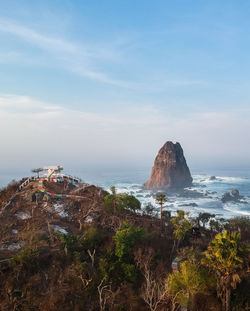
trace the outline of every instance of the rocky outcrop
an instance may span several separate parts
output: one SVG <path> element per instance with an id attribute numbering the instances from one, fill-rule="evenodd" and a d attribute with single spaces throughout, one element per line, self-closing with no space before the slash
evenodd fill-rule
<path id="1" fill-rule="evenodd" d="M 162 190 L 173 189 L 182 189 L 192 185 L 192 178 L 184 156 L 182 147 L 178 142 L 175 144 L 168 140 L 160 150 L 155 160 L 154 165 L 152 169 L 151 175 L 149 179 L 143 186 L 144 189 Z"/>
<path id="2" fill-rule="evenodd" d="M 241 202 L 242 199 L 244 199 L 244 197 L 240 195 L 239 191 L 237 189 L 233 189 L 231 192 L 231 194 L 228 192 L 224 193 L 221 199 L 221 200 L 223 203 L 230 202 Z M 244 203 L 243 201 L 242 203 Z"/>

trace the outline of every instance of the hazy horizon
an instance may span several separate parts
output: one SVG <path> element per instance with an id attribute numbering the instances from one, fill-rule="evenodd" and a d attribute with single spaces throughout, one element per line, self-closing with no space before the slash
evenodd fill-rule
<path id="1" fill-rule="evenodd" d="M 0 1 L 0 140 L 1 144 L 0 163 L 0 175 L 13 171 L 24 171 L 49 164 L 61 164 L 71 170 L 80 167 L 106 169 L 144 167 L 150 172 L 155 156 L 162 145 L 169 140 L 181 142 L 189 167 L 199 170 L 224 168 L 245 170 L 247 177 L 250 165 L 250 148 L 248 136 L 250 132 L 249 56 L 250 4 L 243 1 L 183 1 L 143 1 L 120 3 L 114 0 L 101 3 L 93 1 L 37 1 Z"/>

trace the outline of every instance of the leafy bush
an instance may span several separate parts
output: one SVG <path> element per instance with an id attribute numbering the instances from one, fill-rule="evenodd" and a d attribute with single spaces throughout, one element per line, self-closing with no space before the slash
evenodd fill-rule
<path id="1" fill-rule="evenodd" d="M 200 267 L 196 264 L 192 263 L 188 261 L 184 261 L 180 266 L 180 271 L 175 271 L 169 275 L 167 282 L 167 286 L 171 294 L 176 295 L 177 302 L 181 305 L 186 305 L 191 304 L 190 298 L 192 299 L 195 294 L 200 293 L 207 294 L 215 288 L 216 283 L 214 277 L 209 274 L 207 269 L 203 267 Z"/>
<path id="2" fill-rule="evenodd" d="M 61 247 L 71 253 L 77 249 L 79 237 L 75 235 L 71 234 L 61 234 L 60 237 L 61 243 Z"/>
<path id="3" fill-rule="evenodd" d="M 140 201 L 133 196 L 125 193 L 121 193 L 119 194 L 110 194 L 106 196 L 104 200 L 104 204 L 108 210 L 112 212 L 116 211 L 121 212 L 127 211 L 127 210 L 135 212 L 141 208 L 141 204 Z"/>
<path id="4" fill-rule="evenodd" d="M 215 217 L 215 214 L 211 214 L 206 212 L 202 213 L 199 213 L 198 217 L 197 218 L 197 219 L 200 225 L 200 221 L 202 224 L 204 229 L 207 223 L 208 223 L 210 219 Z"/>
<path id="5" fill-rule="evenodd" d="M 37 261 L 39 256 L 39 252 L 36 250 L 34 250 L 29 248 L 25 248 L 23 249 L 22 249 L 10 260 L 9 265 L 14 269 L 21 269 L 23 268 L 28 271 L 35 270 L 36 270 L 38 262 Z"/>
<path id="6" fill-rule="evenodd" d="M 228 311 L 230 310 L 231 296 L 231 290 L 236 288 L 237 284 L 241 282 L 240 276 L 237 272 L 243 267 L 243 263 L 244 253 L 247 253 L 247 249 L 245 245 L 241 242 L 241 236 L 239 232 L 230 232 L 226 230 L 224 232 L 216 235 L 215 239 L 211 241 L 207 251 L 205 253 L 205 257 L 203 263 L 213 270 L 214 270 L 217 276 L 217 295 L 221 298 L 223 307 L 224 310 Z"/>
<path id="7" fill-rule="evenodd" d="M 98 247 L 98 246 L 105 236 L 105 234 L 101 229 L 94 227 L 90 226 L 92 227 L 86 227 L 84 228 L 83 239 L 83 248 L 86 250 L 91 250 L 91 251 Z"/>
<path id="8" fill-rule="evenodd" d="M 229 220 L 227 224 L 225 225 L 226 229 L 230 230 L 231 231 L 237 231 L 241 233 L 242 240 L 249 240 L 250 238 L 250 217 L 249 217 L 243 216 L 245 217 L 237 217 L 230 219 Z"/>
<path id="9" fill-rule="evenodd" d="M 209 224 L 210 229 L 215 232 L 218 233 L 222 231 L 223 229 L 223 225 L 218 221 L 214 219 L 210 219 Z"/>
<path id="10" fill-rule="evenodd" d="M 177 212 L 177 216 L 172 219 L 171 221 L 174 226 L 174 235 L 177 240 L 183 240 L 191 233 L 192 225 L 185 217 L 185 212 L 182 210 L 178 210 Z"/>
<path id="11" fill-rule="evenodd" d="M 131 224 L 124 222 L 121 230 L 117 232 L 115 236 L 114 235 L 115 245 L 115 253 L 117 257 L 121 260 L 125 257 L 130 257 L 132 252 L 131 253 L 132 247 L 136 241 L 142 239 L 145 235 L 145 230 L 142 228 L 137 228 L 132 226 Z"/>
<path id="12" fill-rule="evenodd" d="M 239 232 L 230 232 L 226 230 L 222 233 L 217 234 L 214 240 L 210 244 L 207 251 L 205 253 L 206 258 L 203 262 L 210 266 L 212 269 L 217 270 L 224 274 L 224 273 L 229 274 L 233 272 L 238 269 L 242 268 L 243 260 L 242 256 L 243 256 L 245 250 L 245 246 L 241 242 L 241 236 Z"/>
<path id="13" fill-rule="evenodd" d="M 135 266 L 133 257 L 133 253 L 132 249 L 136 242 L 141 239 L 145 236 L 145 230 L 141 228 L 137 228 L 128 223 L 124 223 L 122 229 L 115 234 L 114 238 L 115 244 L 115 248 L 109 249 L 103 257 L 99 261 L 99 268 L 103 276 L 106 280 L 110 280 L 115 281 L 120 283 L 124 281 L 133 282 L 136 280 L 137 274 L 137 270 Z"/>

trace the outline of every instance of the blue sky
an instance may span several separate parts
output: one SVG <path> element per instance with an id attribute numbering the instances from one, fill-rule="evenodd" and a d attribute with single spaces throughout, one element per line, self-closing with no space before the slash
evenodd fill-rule
<path id="1" fill-rule="evenodd" d="M 250 1 L 190 1 L 186 0 L 166 1 L 110 1 L 4 1 L 0 0 L 0 138 L 2 149 L 0 158 L 2 168 L 18 165 L 21 158 L 24 165 L 44 165 L 56 162 L 78 165 L 89 163 L 140 165 L 151 165 L 157 151 L 166 140 L 180 141 L 191 165 L 208 163 L 216 165 L 226 162 L 230 165 L 249 164 L 250 148 L 248 144 L 250 107 L 249 103 L 250 71 L 249 53 L 250 47 Z"/>

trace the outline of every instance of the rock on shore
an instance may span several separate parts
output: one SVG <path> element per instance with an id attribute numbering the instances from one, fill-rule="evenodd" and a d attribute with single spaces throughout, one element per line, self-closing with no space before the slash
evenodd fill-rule
<path id="1" fill-rule="evenodd" d="M 192 178 L 184 156 L 182 147 L 178 142 L 174 144 L 173 142 L 169 141 L 164 144 L 164 145 L 159 151 L 154 163 L 152 170 L 151 175 L 149 179 L 143 186 L 144 189 L 160 190 L 175 189 L 181 189 L 192 185 Z"/>

